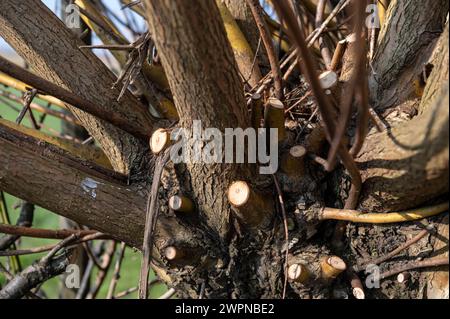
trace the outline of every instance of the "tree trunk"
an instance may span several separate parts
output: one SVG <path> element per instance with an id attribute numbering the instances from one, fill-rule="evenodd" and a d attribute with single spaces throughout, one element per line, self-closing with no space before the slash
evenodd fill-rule
<path id="1" fill-rule="evenodd" d="M 4 126 L 0 124 L 0 188 L 27 201 L 56 212 L 79 223 L 109 234 L 116 234 L 118 239 L 125 241 L 133 246 L 140 247 L 142 243 L 143 225 L 145 206 L 145 198 L 143 192 L 103 179 L 95 171 L 84 165 L 78 167 L 73 165 L 76 161 L 64 163 L 54 163 L 50 161 L 49 152 L 43 147 L 44 143 L 32 138 L 24 139 L 24 134 L 14 130 L 9 130 Z M 47 180 L 49 176 L 53 177 L 51 183 Z M 68 154 L 61 149 L 60 153 Z"/>
<path id="2" fill-rule="evenodd" d="M 415 207 L 437 196 L 448 192 L 449 187 L 448 183 L 449 147 L 448 141 L 449 135 L 449 111 L 448 107 L 449 97 L 448 81 L 442 85 L 440 96 L 436 98 L 428 111 L 412 120 L 381 133 L 374 134 L 368 137 L 364 146 L 357 160 L 364 180 L 362 195 L 360 202 L 361 210 L 369 212 L 381 212 L 396 211 Z"/>

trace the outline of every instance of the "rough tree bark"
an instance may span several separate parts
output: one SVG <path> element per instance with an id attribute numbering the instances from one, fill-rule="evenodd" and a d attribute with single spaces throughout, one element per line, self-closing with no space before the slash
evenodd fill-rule
<path id="1" fill-rule="evenodd" d="M 79 50 L 83 43 L 40 1 L 36 0 L 21 2 L 6 0 L 0 2 L 0 34 L 29 64 L 37 74 L 99 105 L 103 106 L 106 112 L 122 112 L 141 125 L 148 127 L 149 136 L 152 130 L 152 123 L 148 110 L 133 97 L 130 92 L 126 93 L 119 104 L 116 100 L 119 94 L 119 89 L 112 90 L 111 86 L 115 81 L 115 77 L 99 59 L 87 49 Z M 149 159 L 141 151 L 146 149 L 140 141 L 107 123 L 101 121 L 90 115 L 68 106 L 71 111 L 77 116 L 82 124 L 99 143 L 107 155 L 116 170 L 128 174 L 133 165 L 139 166 Z"/>
<path id="2" fill-rule="evenodd" d="M 383 212 L 399 210 L 415 207 L 437 196 L 448 192 L 449 187 L 447 178 L 449 171 L 449 129 L 448 125 L 449 117 L 449 95 L 448 82 L 445 82 L 442 87 L 440 96 L 436 98 L 433 104 L 427 112 L 407 122 L 381 133 L 369 136 L 357 160 L 361 169 L 364 182 L 362 195 L 360 203 L 362 210 L 369 212 Z"/>
<path id="3" fill-rule="evenodd" d="M 423 114 L 433 102 L 436 97 L 441 94 L 442 84 L 449 80 L 449 24 L 447 23 L 444 31 L 441 35 L 429 63 L 432 70 L 428 77 L 422 81 L 426 82 L 421 102 L 419 106 L 419 114 Z"/>
<path id="4" fill-rule="evenodd" d="M 407 100 L 418 98 L 414 85 L 415 80 L 422 74 L 426 64 L 432 53 L 436 38 L 440 35 L 448 13 L 448 1 L 444 0 L 431 1 L 409 0 L 397 0 L 391 1 L 384 26 L 379 35 L 378 45 L 373 64 L 373 73 L 370 79 L 372 101 L 377 110 L 382 111 L 393 106 L 397 106 Z"/>
<path id="5" fill-rule="evenodd" d="M 240 127 L 244 129 L 249 126 L 249 118 L 245 105 L 242 82 L 241 83 L 232 50 L 227 40 L 224 27 L 217 7 L 214 1 L 179 1 L 160 0 L 156 1 L 145 1 L 150 30 L 161 57 L 162 64 L 166 72 L 180 118 L 180 128 L 192 129 L 193 120 L 201 120 L 204 128 L 213 127 L 223 132 L 228 128 Z M 208 225 L 212 227 L 223 241 L 229 230 L 230 206 L 226 198 L 226 192 L 232 181 L 244 174 L 240 165 L 220 164 L 208 165 L 204 164 L 189 164 L 188 168 L 193 199 L 205 217 Z"/>

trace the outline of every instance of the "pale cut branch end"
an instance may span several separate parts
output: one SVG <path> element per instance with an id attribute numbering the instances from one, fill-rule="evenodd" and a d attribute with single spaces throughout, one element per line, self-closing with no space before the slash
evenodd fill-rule
<path id="1" fill-rule="evenodd" d="M 153 153 L 155 154 L 159 154 L 169 146 L 171 142 L 170 138 L 170 134 L 168 130 L 162 128 L 157 130 L 152 134 L 150 141 L 150 147 Z"/>
<path id="2" fill-rule="evenodd" d="M 411 275 L 411 274 L 407 272 L 404 272 L 397 275 L 397 281 L 400 283 L 405 283 L 410 279 Z"/>
<path id="3" fill-rule="evenodd" d="M 251 191 L 249 185 L 245 182 L 241 181 L 237 181 L 230 186 L 228 193 L 228 198 L 231 204 L 236 208 L 242 207 L 243 206 L 249 202 L 250 196 Z"/>
<path id="4" fill-rule="evenodd" d="M 323 89 L 325 90 L 329 90 L 336 86 L 338 82 L 338 75 L 333 71 L 324 71 L 319 77 L 320 83 Z"/>
<path id="5" fill-rule="evenodd" d="M 180 259 L 183 257 L 183 253 L 173 246 L 170 246 L 165 249 L 164 254 L 168 261 L 175 261 Z"/>
<path id="6" fill-rule="evenodd" d="M 188 198 L 184 196 L 177 195 L 173 195 L 169 200 L 169 207 L 173 210 L 177 212 L 186 213 L 191 214 L 194 210 L 194 205 L 192 201 Z"/>
<path id="7" fill-rule="evenodd" d="M 229 201 L 240 219 L 246 224 L 255 227 L 262 225 L 264 226 L 273 214 L 273 202 L 271 198 L 263 196 L 255 192 L 250 188 L 249 184 L 243 181 L 236 181 L 229 187 L 227 195 Z"/>
<path id="8" fill-rule="evenodd" d="M 363 289 L 358 287 L 356 287 L 352 289 L 353 296 L 357 299 L 361 300 L 364 299 L 365 299 L 365 294 Z"/>
<path id="9" fill-rule="evenodd" d="M 340 257 L 334 256 L 326 256 L 328 257 L 324 257 L 321 261 L 322 277 L 325 279 L 333 279 L 335 278 L 344 271 L 347 267 L 345 263 Z"/>
<path id="10" fill-rule="evenodd" d="M 297 263 L 290 266 L 289 265 L 288 272 L 288 276 L 289 280 L 299 283 L 305 283 L 310 277 L 310 272 L 305 265 Z"/>
<path id="11" fill-rule="evenodd" d="M 296 176 L 303 176 L 305 168 L 304 163 L 304 159 L 307 152 L 306 148 L 300 145 L 296 145 L 291 148 L 287 153 L 283 155 L 281 163 L 281 167 L 282 171 L 289 175 Z"/>
<path id="12" fill-rule="evenodd" d="M 177 266 L 194 265 L 199 258 L 202 252 L 192 247 L 180 246 L 167 246 L 164 250 L 164 255 L 168 262 L 173 265 Z"/>

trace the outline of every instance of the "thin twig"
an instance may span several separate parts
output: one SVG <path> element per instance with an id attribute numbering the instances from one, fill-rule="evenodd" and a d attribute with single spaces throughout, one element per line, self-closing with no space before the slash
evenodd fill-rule
<path id="1" fill-rule="evenodd" d="M 170 289 L 158 298 L 159 299 L 169 299 L 175 295 L 176 291 L 175 289 L 171 288 Z"/>
<path id="2" fill-rule="evenodd" d="M 129 295 L 137 291 L 138 289 L 138 287 L 134 287 L 130 288 L 124 291 L 120 292 L 116 295 L 115 294 L 114 299 L 119 299 Z"/>
<path id="3" fill-rule="evenodd" d="M 443 266 L 449 265 L 449 258 L 447 257 L 443 257 L 435 258 L 437 257 L 433 258 L 432 258 L 421 261 L 414 261 L 395 267 L 392 269 L 381 274 L 379 278 L 381 280 L 398 274 L 407 271 L 422 268 L 432 267 Z"/>
<path id="4" fill-rule="evenodd" d="M 319 38 L 319 43 L 320 51 L 326 67 L 328 69 L 330 68 L 332 56 L 331 57 L 331 52 L 324 38 L 322 33 Z M 323 21 L 323 18 L 327 1 L 328 0 L 319 0 L 317 5 L 315 21 L 315 27 L 318 28 L 322 25 Z"/>
<path id="5" fill-rule="evenodd" d="M 153 233 L 159 213 L 158 206 L 158 191 L 163 170 L 170 157 L 170 147 L 165 150 L 165 151 L 159 158 L 155 167 L 151 189 L 148 196 L 146 216 L 145 229 L 143 245 L 143 255 L 141 263 L 139 286 L 139 299 L 148 299 L 148 283 L 149 269 L 152 258 L 153 238 Z"/>
<path id="6" fill-rule="evenodd" d="M 275 95 L 278 99 L 283 100 L 283 90 L 282 76 L 281 72 L 280 65 L 270 34 L 268 27 L 264 19 L 263 10 L 258 0 L 247 0 L 248 6 L 250 7 L 251 11 L 260 33 L 263 42 L 266 49 L 271 69 L 274 82 L 275 91 Z"/>
<path id="7" fill-rule="evenodd" d="M 109 246 L 106 251 L 103 255 L 102 260 L 102 267 L 98 272 L 95 282 L 88 295 L 85 299 L 95 299 L 100 290 L 108 272 L 110 266 L 112 262 L 112 258 L 116 250 L 116 241 L 111 241 Z"/>
<path id="8" fill-rule="evenodd" d="M 277 177 L 275 176 L 277 175 L 272 175 L 273 177 L 274 182 L 278 194 L 278 198 L 281 209 L 283 221 L 284 230 L 285 234 L 286 247 L 285 256 L 284 273 L 285 275 L 282 295 L 282 299 L 285 299 L 288 280 L 288 269 L 289 247 L 289 234 L 287 218 L 282 191 Z"/>
<path id="9" fill-rule="evenodd" d="M 26 227 L 9 225 L 5 224 L 0 224 L 0 233 L 15 235 L 26 237 L 40 238 L 51 239 L 64 239 L 74 234 L 75 234 L 81 237 L 84 237 L 88 235 L 94 235 L 99 233 L 91 230 L 71 230 L 67 229 L 55 230 L 46 229 L 30 228 Z M 102 239 L 106 239 L 110 237 L 102 233 Z"/>
<path id="10" fill-rule="evenodd" d="M 368 261 L 368 260 L 361 262 L 359 266 L 355 266 L 354 269 L 358 272 L 365 268 L 367 265 L 372 264 L 377 265 L 389 260 L 396 256 L 400 253 L 419 241 L 420 240 L 434 230 L 433 225 L 428 225 L 427 228 L 418 233 L 418 234 L 409 240 L 402 244 L 392 251 L 383 256 L 378 257 L 373 260 Z"/>
<path id="11" fill-rule="evenodd" d="M 445 202 L 440 204 L 432 206 L 413 209 L 401 212 L 381 213 L 363 213 L 359 211 L 346 209 L 323 208 L 319 215 L 319 220 L 334 220 L 347 221 L 355 223 L 384 224 L 386 224 L 418 220 L 437 215 L 448 211 L 449 207 L 449 202 Z"/>
<path id="12" fill-rule="evenodd" d="M 23 107 L 18 116 L 16 120 L 16 123 L 19 124 L 21 123 L 26 113 L 29 111 L 31 112 L 30 108 L 30 104 L 31 104 L 35 96 L 36 96 L 38 92 L 36 89 L 32 89 L 25 92 L 23 100 Z"/>
<path id="13" fill-rule="evenodd" d="M 126 245 L 123 241 L 120 247 L 115 266 L 114 271 L 113 277 L 112 277 L 108 292 L 106 299 L 111 299 L 113 298 L 118 281 L 120 278 L 120 271 L 125 252 Z"/>
<path id="14" fill-rule="evenodd" d="M 112 50 L 127 51 L 131 51 L 135 48 L 131 45 L 84 45 L 79 47 L 80 49 L 84 48 L 93 49 L 101 49 Z"/>
<path id="15" fill-rule="evenodd" d="M 288 26 L 292 36 L 298 48 L 299 59 L 302 58 L 304 62 L 300 65 L 310 84 L 312 90 L 316 98 L 318 105 L 324 124 L 324 129 L 328 140 L 331 144 L 335 131 L 335 126 L 332 107 L 327 97 L 324 93 L 317 76 L 316 69 L 314 61 L 311 57 L 308 48 L 296 22 L 295 17 L 290 10 L 286 0 L 281 0 L 273 3 L 280 15 Z M 344 165 L 347 169 L 351 177 L 352 184 L 349 195 L 344 208 L 354 209 L 356 207 L 362 185 L 362 181 L 360 173 L 353 159 L 348 152 L 346 148 L 340 145 L 339 150 L 339 155 Z"/>
<path id="16" fill-rule="evenodd" d="M 0 257 L 13 256 L 21 256 L 25 255 L 36 254 L 49 251 L 53 249 L 56 245 L 45 245 L 47 246 L 36 247 L 27 249 L 15 250 L 4 251 L 0 251 Z M 71 248 L 75 247 L 80 244 L 86 242 L 94 240 L 100 239 L 104 236 L 101 232 L 96 234 L 90 235 L 83 237 L 78 240 L 72 245 L 69 247 Z"/>

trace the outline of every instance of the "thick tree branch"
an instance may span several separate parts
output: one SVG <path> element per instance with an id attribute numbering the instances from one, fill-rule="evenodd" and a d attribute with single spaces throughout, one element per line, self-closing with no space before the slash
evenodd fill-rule
<path id="1" fill-rule="evenodd" d="M 130 122 L 134 122 L 136 126 L 152 130 L 151 120 L 147 111 L 128 91 L 120 103 L 116 102 L 119 91 L 110 89 L 116 78 L 97 57 L 86 49 L 81 50 L 77 48 L 83 44 L 42 2 L 36 0 L 21 2 L 10 0 L 0 1 L 0 34 L 30 65 L 37 74 L 62 87 L 104 108 L 104 112 L 126 114 Z M 94 138 L 98 141 L 110 160 L 115 169 L 121 172 L 128 173 L 133 165 L 143 160 L 142 144 L 131 136 L 107 123 L 85 113 L 69 107 Z"/>
<path id="2" fill-rule="evenodd" d="M 139 195 L 136 191 L 119 184 L 113 183 L 107 177 L 101 178 L 99 172 L 87 166 L 79 166 L 76 161 L 50 161 L 53 153 L 43 142 L 30 138 L 23 140 L 19 144 L 17 140 L 24 136 L 14 131 L 0 127 L 0 189 L 25 200 L 34 203 L 89 227 L 112 234 L 133 245 L 140 247 L 143 231 L 142 223 L 145 209 L 143 194 Z"/>
<path id="3" fill-rule="evenodd" d="M 12 77 L 24 82 L 40 92 L 51 95 L 72 105 L 77 108 L 106 121 L 115 126 L 140 138 L 144 138 L 149 135 L 148 126 L 143 127 L 139 127 L 129 118 L 128 114 L 111 112 L 105 112 L 104 108 L 91 102 L 40 77 L 16 65 L 1 57 L 0 58 L 0 70 Z"/>
<path id="4" fill-rule="evenodd" d="M 68 152 L 82 160 L 90 161 L 95 163 L 106 168 L 112 168 L 107 158 L 102 150 L 94 146 L 88 145 L 83 145 L 63 138 L 55 137 L 45 134 L 39 131 L 15 124 L 15 123 L 1 119 L 0 120 L 0 127 L 8 127 L 15 130 L 58 147 Z"/>
<path id="5" fill-rule="evenodd" d="M 388 10 L 384 26 L 380 32 L 378 45 L 373 64 L 373 72 L 370 83 L 371 99 L 375 108 L 381 110 L 398 105 L 407 100 L 415 97 L 414 79 L 422 74 L 424 67 L 432 52 L 434 41 L 442 32 L 446 17 L 448 15 L 449 3 L 445 0 L 428 1 L 414 0 L 392 0 Z"/>
<path id="6" fill-rule="evenodd" d="M 448 191 L 449 141 L 449 111 L 448 107 L 449 97 L 448 81 L 441 88 L 442 94 L 437 98 L 427 112 L 406 123 L 385 132 L 374 134 L 368 137 L 361 153 L 357 160 L 361 169 L 364 182 L 360 205 L 363 211 L 384 212 L 395 210 L 402 210 L 415 207 L 427 201 Z"/>

